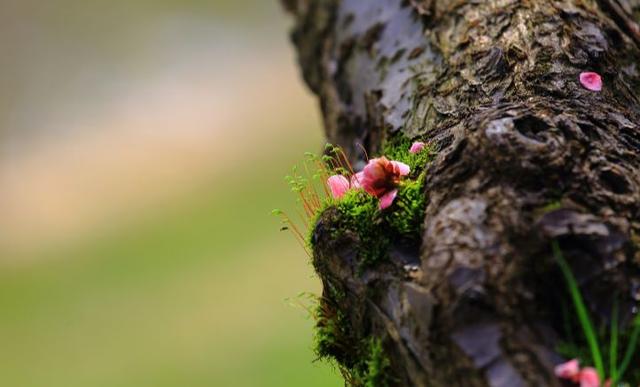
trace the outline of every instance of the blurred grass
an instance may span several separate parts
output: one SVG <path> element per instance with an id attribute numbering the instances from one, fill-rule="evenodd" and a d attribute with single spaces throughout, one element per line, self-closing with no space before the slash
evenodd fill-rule
<path id="1" fill-rule="evenodd" d="M 183 74 L 201 74 L 198 66 L 211 67 L 211 73 L 230 71 L 223 76 L 233 81 L 261 68 L 277 79 L 278 89 L 250 78 L 255 94 L 246 93 L 231 125 L 221 129 L 218 142 L 239 155 L 212 167 L 211 179 L 159 206 L 152 199 L 144 212 L 130 202 L 131 213 L 108 226 L 106 231 L 87 230 L 61 245 L 52 245 L 28 233 L 30 246 L 21 253 L 0 250 L 0 387 L 73 387 L 322 386 L 343 385 L 329 365 L 312 362 L 312 322 L 304 310 L 289 305 L 301 291 L 319 292 L 319 284 L 304 252 L 289 234 L 279 232 L 279 221 L 271 215 L 272 208 L 292 205 L 295 199 L 282 179 L 293 164 L 303 159 L 303 152 L 319 150 L 322 142 L 317 123 L 284 92 L 291 72 L 264 52 L 279 58 L 286 52 L 285 18 L 275 0 L 238 2 L 227 0 L 54 1 L 10 0 L 0 3 L 0 43 L 13 53 L 0 59 L 0 84 L 7 93 L 0 93 L 0 151 L 18 153 L 70 129 L 118 131 L 108 125 L 93 125 L 113 115 L 111 99 L 134 98 L 130 103 L 146 112 L 145 99 L 158 93 L 151 82 L 166 77 L 179 84 L 193 82 Z M 265 94 L 294 111 L 282 119 L 262 116 L 266 113 L 252 107 Z M 116 144 L 112 158 L 124 158 L 120 144 Z M 87 196 L 87 202 L 107 207 L 101 200 Z M 81 186 L 86 183 L 78 177 L 66 181 Z M 167 112 L 149 111 L 149 115 L 167 117 Z M 72 130 L 65 137 L 74 146 L 75 136 Z M 269 108 L 271 115 L 282 115 L 281 110 Z M 199 98 L 201 94 L 184 94 L 184 98 Z M 245 148 L 253 149 L 251 154 L 240 154 Z M 239 141 L 260 143 L 253 147 Z M 156 154 L 159 160 L 172 154 Z M 43 132 L 32 137 L 26 132 Z"/>
<path id="2" fill-rule="evenodd" d="M 196 193 L 108 234 L 80 245 L 72 245 L 29 258 L 24 265 L 9 265 L 0 269 L 0 373 L 4 385 L 13 386 L 279 386 L 288 385 L 322 386 L 339 385 L 338 376 L 327 365 L 314 363 L 311 348 L 312 322 L 303 310 L 292 307 L 285 300 L 304 291 L 318 291 L 318 285 L 306 256 L 290 235 L 278 232 L 278 221 L 269 214 L 272 207 L 295 200 L 281 178 L 306 149 L 318 147 L 318 137 L 296 144 L 286 144 L 285 153 L 240 167 L 230 175 L 218 175 Z"/>

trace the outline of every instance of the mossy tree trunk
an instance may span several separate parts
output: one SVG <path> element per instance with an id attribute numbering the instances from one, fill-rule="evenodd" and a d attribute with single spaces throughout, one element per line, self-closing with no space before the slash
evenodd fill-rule
<path id="1" fill-rule="evenodd" d="M 306 83 L 319 98 L 328 140 L 343 147 L 356 166 L 364 157 L 356 144 L 362 144 L 372 156 L 380 153 L 385 142 L 398 136 L 431 142 L 438 156 L 426 165 L 427 177 L 424 194 L 427 201 L 419 251 L 392 242 L 388 261 L 359 271 L 353 258 L 360 240 L 352 234 L 337 235 L 326 230 L 335 214 L 324 214 L 314 233 L 314 264 L 324 284 L 323 306 L 329 318 L 341 318 L 343 334 L 329 351 L 348 370 L 368 355 L 361 342 L 369 337 L 379 337 L 389 361 L 390 384 L 425 386 L 559 386 L 552 367 L 563 359 L 557 354 L 557 344 L 566 339 L 566 287 L 551 254 L 550 241 L 557 240 L 578 279 L 587 304 L 597 326 L 609 322 L 613 297 L 619 299 L 623 323 L 628 325 L 640 295 L 640 103 L 639 0 L 283 0 L 296 21 L 293 37 Z M 601 73 L 604 83 L 601 93 L 587 90 L 580 85 L 578 75 L 585 70 Z"/>

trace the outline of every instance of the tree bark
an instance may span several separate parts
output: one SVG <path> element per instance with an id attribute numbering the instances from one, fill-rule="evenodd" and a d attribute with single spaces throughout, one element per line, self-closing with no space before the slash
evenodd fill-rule
<path id="1" fill-rule="evenodd" d="M 390 262 L 359 272 L 350 258 L 359 241 L 351 235 L 335 237 L 322 226 L 332 215 L 321 216 L 314 232 L 314 263 L 325 288 L 325 302 L 332 303 L 330 288 L 340 288 L 346 296 L 331 306 L 345 313 L 355 348 L 359 337 L 383 337 L 383 347 L 390 360 L 393 384 L 423 386 L 560 386 L 552 368 L 563 359 L 556 352 L 558 342 L 565 339 L 559 301 L 567 292 L 550 249 L 551 240 L 557 240 L 576 275 L 591 314 L 599 326 L 609 322 L 614 294 L 619 298 L 623 324 L 628 326 L 640 297 L 640 108 L 639 29 L 640 1 L 624 0 L 283 0 L 296 22 L 292 36 L 306 83 L 319 98 L 328 140 L 344 148 L 355 166 L 364 159 L 356 144 L 363 144 L 370 155 L 379 153 L 384 141 L 396 135 L 430 142 L 438 151 L 435 160 L 424 166 L 427 172 L 423 234 L 419 252 L 400 254 L 401 245 L 391 247 Z M 605 81 L 601 93 L 583 89 L 577 77 L 584 71 L 597 71 Z M 348 341 L 336 359 L 347 368 L 360 353 L 350 348 Z"/>

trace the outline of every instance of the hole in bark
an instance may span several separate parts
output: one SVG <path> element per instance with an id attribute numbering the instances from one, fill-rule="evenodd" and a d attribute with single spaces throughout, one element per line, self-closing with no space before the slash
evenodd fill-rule
<path id="1" fill-rule="evenodd" d="M 539 142 L 544 142 L 544 138 L 539 134 L 545 131 L 549 128 L 548 124 L 539 118 L 534 116 L 523 116 L 525 117 L 518 118 L 514 120 L 514 126 L 516 130 L 524 136 Z"/>
<path id="2" fill-rule="evenodd" d="M 447 163 L 451 165 L 451 164 L 455 164 L 459 162 L 463 157 L 465 153 L 465 149 L 467 148 L 468 143 L 467 139 L 462 139 L 457 146 L 453 149 L 451 151 L 447 156 Z"/>
<path id="3" fill-rule="evenodd" d="M 608 170 L 603 170 L 600 174 L 600 179 L 605 187 L 610 191 L 616 194 L 625 194 L 631 191 L 629 183 L 625 177 L 617 173 L 610 169 L 606 169 Z"/>
<path id="4" fill-rule="evenodd" d="M 624 40 L 621 34 L 619 33 L 617 29 L 609 28 L 605 29 L 605 34 L 610 38 L 613 47 L 619 47 L 623 45 L 624 44 Z"/>
<path id="5" fill-rule="evenodd" d="M 590 124 L 584 123 L 578 123 L 578 126 L 583 133 L 587 136 L 589 140 L 594 141 L 601 141 L 602 138 L 596 127 Z"/>

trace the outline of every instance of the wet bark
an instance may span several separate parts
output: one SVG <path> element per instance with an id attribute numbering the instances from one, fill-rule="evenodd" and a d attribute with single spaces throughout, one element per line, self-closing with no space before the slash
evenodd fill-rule
<path id="1" fill-rule="evenodd" d="M 315 230 L 314 262 L 325 287 L 339 288 L 347 295 L 338 303 L 356 337 L 384 337 L 384 349 L 390 358 L 394 384 L 424 386 L 558 386 L 552 367 L 562 360 L 556 352 L 558 341 L 565 338 L 559 301 L 567 293 L 550 251 L 550 240 L 558 240 L 577 277 L 592 316 L 600 323 L 608 323 L 614 293 L 619 298 L 624 322 L 629 323 L 640 294 L 640 99 L 639 38 L 640 2 L 631 0 L 368 0 L 284 0 L 296 20 L 293 37 L 305 81 L 319 99 L 328 140 L 343 147 L 356 165 L 363 160 L 356 144 L 363 144 L 370 155 L 379 152 L 385 139 L 398 135 L 431 142 L 439 153 L 429 165 L 425 193 L 427 202 L 420 252 L 408 253 L 399 246 L 392 247 L 390 262 L 359 272 L 351 259 L 359 241 L 351 235 L 336 236 L 324 230 L 332 215 L 322 216 Z M 581 87 L 577 77 L 581 71 L 597 71 L 604 79 L 603 91 L 593 92 Z M 343 362 L 358 354 L 345 349 Z"/>

